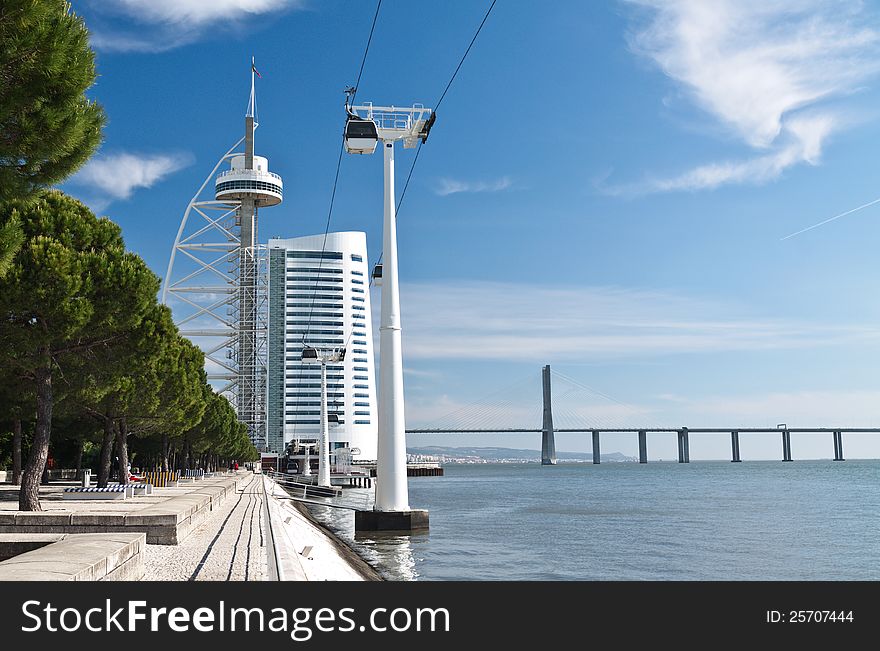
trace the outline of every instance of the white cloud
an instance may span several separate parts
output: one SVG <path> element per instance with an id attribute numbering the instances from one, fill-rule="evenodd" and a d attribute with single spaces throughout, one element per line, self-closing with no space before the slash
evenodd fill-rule
<path id="1" fill-rule="evenodd" d="M 191 164 L 192 157 L 188 154 L 141 155 L 124 152 L 94 157 L 69 181 L 71 184 L 89 187 L 96 196 L 95 203 L 103 202 L 105 206 L 113 200 L 128 199 L 136 189 L 151 187 L 169 175 Z"/>
<path id="2" fill-rule="evenodd" d="M 505 176 L 501 178 L 493 181 L 466 181 L 447 178 L 440 178 L 435 189 L 436 194 L 442 196 L 459 193 L 467 193 L 496 192 L 508 189 L 512 186 L 512 182 L 509 177 Z"/>
<path id="3" fill-rule="evenodd" d="M 148 0 L 101 0 L 101 5 L 105 10 L 118 12 L 144 22 L 153 23 L 184 23 L 188 25 L 200 25 L 237 19 L 244 16 L 265 14 L 300 4 L 297 0 Z"/>
<path id="4" fill-rule="evenodd" d="M 804 348 L 860 341 L 866 344 L 880 339 L 880 330 L 872 326 L 806 324 L 772 318 L 752 318 L 732 306 L 660 292 L 601 287 L 565 288 L 497 283 L 468 282 L 457 284 L 411 284 L 402 286 L 404 344 L 408 359 L 490 359 L 516 361 L 547 361 L 585 362 L 637 356 L 708 352 Z"/>
<path id="5" fill-rule="evenodd" d="M 633 50 L 653 61 L 669 77 L 682 85 L 694 102 L 755 151 L 767 151 L 749 160 L 708 164 L 670 178 L 650 180 L 639 187 L 617 188 L 611 192 L 689 190 L 711 189 L 726 183 L 766 182 L 777 178 L 785 169 L 799 163 L 818 164 L 826 138 L 844 125 L 839 115 L 823 105 L 821 101 L 851 93 L 861 81 L 877 72 L 880 32 L 863 24 L 867 21 L 861 2 L 806 0 L 779 0 L 770 3 L 760 0 L 624 0 L 650 11 L 651 21 L 635 33 L 631 41 Z M 802 114 L 809 107 L 809 115 Z"/>
<path id="6" fill-rule="evenodd" d="M 688 421 L 701 423 L 700 427 L 774 427 L 780 423 L 785 423 L 790 427 L 880 427 L 880 391 L 874 390 L 810 390 L 794 392 L 783 392 L 755 395 L 730 395 L 696 399 L 682 399 L 679 403 L 679 413 L 688 414 Z"/>
<path id="7" fill-rule="evenodd" d="M 195 41 L 209 28 L 236 24 L 251 18 L 301 6 L 303 0 L 90 0 L 91 7 L 103 20 L 90 25 L 92 34 L 92 45 L 100 50 L 155 52 L 165 51 Z M 137 23 L 138 27 L 132 27 L 131 22 Z"/>

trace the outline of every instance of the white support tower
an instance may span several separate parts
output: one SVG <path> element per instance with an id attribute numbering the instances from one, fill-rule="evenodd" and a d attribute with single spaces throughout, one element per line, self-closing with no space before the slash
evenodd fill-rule
<path id="1" fill-rule="evenodd" d="M 411 511 L 408 498 L 402 353 L 394 174 L 394 144 L 402 140 L 405 148 L 415 148 L 420 140 L 425 141 L 435 118 L 433 111 L 417 104 L 412 107 L 378 107 L 371 104 L 347 106 L 346 149 L 349 153 L 368 154 L 373 152 L 376 140 L 382 143 L 384 154 L 384 195 L 383 256 L 380 331 L 380 376 L 378 402 L 379 420 L 375 511 L 389 516 L 358 514 L 355 527 L 378 529 L 414 529 L 427 527 L 427 511 Z"/>
<path id="2" fill-rule="evenodd" d="M 303 362 L 319 363 L 321 371 L 320 426 L 318 476 L 317 481 L 319 487 L 331 487 L 330 474 L 329 431 L 329 418 L 327 404 L 327 363 L 339 363 L 345 359 L 345 348 L 319 348 L 307 347 L 303 349 L 302 358 Z"/>
<path id="3" fill-rule="evenodd" d="M 258 242 L 258 208 L 281 204 L 284 186 L 281 177 L 269 171 L 267 158 L 255 156 L 254 133 L 257 127 L 254 78 L 256 71 L 252 60 L 250 96 L 245 121 L 245 135 L 221 157 L 187 206 L 172 249 L 162 292 L 162 302 L 171 307 L 181 332 L 200 346 L 205 353 L 208 379 L 217 385 L 218 391 L 231 399 L 240 420 L 247 424 L 249 435 L 259 451 L 266 450 L 265 420 L 266 311 L 265 270 L 265 248 Z M 216 176 L 213 197 L 204 197 L 205 189 L 221 165 L 228 160 L 230 168 Z M 245 150 L 235 152 L 243 142 Z"/>

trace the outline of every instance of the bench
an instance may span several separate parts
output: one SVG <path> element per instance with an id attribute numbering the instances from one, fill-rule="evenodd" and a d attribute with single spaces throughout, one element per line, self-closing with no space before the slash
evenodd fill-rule
<path id="1" fill-rule="evenodd" d="M 63 499 L 75 499 L 79 500 L 92 499 L 101 499 L 105 500 L 120 499 L 125 499 L 128 492 L 125 486 L 119 485 L 114 486 L 108 486 L 103 488 L 95 487 L 69 487 L 64 489 L 62 496 Z"/>

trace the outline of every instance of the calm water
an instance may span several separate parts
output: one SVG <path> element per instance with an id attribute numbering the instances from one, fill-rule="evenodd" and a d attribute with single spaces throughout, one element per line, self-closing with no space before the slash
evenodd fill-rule
<path id="1" fill-rule="evenodd" d="M 430 510 L 431 528 L 427 535 L 353 538 L 353 515 L 346 511 L 316 508 L 315 515 L 326 522 L 389 578 L 430 580 L 879 580 L 880 571 L 880 460 L 849 460 L 840 464 L 829 461 L 763 462 L 621 463 L 557 465 L 447 465 L 445 477 L 409 479 L 411 505 Z"/>

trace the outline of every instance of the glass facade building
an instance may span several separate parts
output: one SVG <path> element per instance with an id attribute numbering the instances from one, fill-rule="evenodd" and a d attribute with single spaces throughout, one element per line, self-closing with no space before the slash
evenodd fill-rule
<path id="1" fill-rule="evenodd" d="M 362 232 L 339 232 L 318 235 L 287 239 L 270 239 L 268 243 L 268 348 L 267 371 L 267 437 L 270 451 L 281 454 L 291 440 L 316 441 L 320 432 L 320 364 L 301 362 L 302 346 L 329 347 L 346 346 L 344 362 L 327 365 L 328 413 L 337 415 L 339 423 L 330 424 L 330 449 L 353 448 L 353 459 L 376 460 L 377 442 L 376 386 L 366 245 L 366 235 Z"/>

